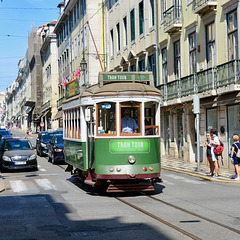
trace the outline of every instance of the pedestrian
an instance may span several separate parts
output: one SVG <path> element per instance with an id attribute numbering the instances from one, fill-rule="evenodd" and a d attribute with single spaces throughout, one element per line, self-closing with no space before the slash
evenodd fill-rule
<path id="1" fill-rule="evenodd" d="M 26 131 L 26 133 L 24 138 L 27 139 L 28 139 L 29 135 L 29 128 L 27 126 Z"/>
<path id="2" fill-rule="evenodd" d="M 232 179 L 236 180 L 240 180 L 240 158 L 237 157 L 237 152 L 240 151 L 239 148 L 240 150 L 239 136 L 238 134 L 234 134 L 232 138 L 233 138 L 233 142 L 234 142 L 231 147 L 231 159 L 235 169 L 235 174 L 236 172 L 235 176 L 232 177 Z"/>
<path id="3" fill-rule="evenodd" d="M 37 133 L 41 132 L 40 131 L 40 126 L 37 126 Z"/>
<path id="4" fill-rule="evenodd" d="M 211 129 L 210 131 L 211 139 L 210 144 L 211 142 L 211 150 L 212 160 L 214 164 L 215 174 L 211 177 L 216 178 L 220 177 L 219 176 L 219 167 L 218 158 L 215 154 L 214 151 L 217 146 L 220 145 L 220 141 L 218 135 L 217 137 L 217 133 L 216 129 Z"/>
<path id="5" fill-rule="evenodd" d="M 210 132 L 207 132 L 206 137 L 206 139 L 204 143 L 204 147 L 207 147 L 206 154 L 207 154 L 207 158 L 209 163 L 210 171 L 207 175 L 209 176 L 213 176 L 214 174 L 214 162 L 212 161 L 211 146 L 211 139 Z"/>

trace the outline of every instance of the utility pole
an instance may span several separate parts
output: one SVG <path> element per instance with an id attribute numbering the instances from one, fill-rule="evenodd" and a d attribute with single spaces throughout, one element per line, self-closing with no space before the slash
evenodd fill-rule
<path id="1" fill-rule="evenodd" d="M 195 124 L 196 122 L 195 126 L 196 130 L 197 146 L 197 166 L 196 171 L 200 171 L 200 102 L 199 95 L 194 95 L 193 98 L 193 113 L 196 115 Z"/>

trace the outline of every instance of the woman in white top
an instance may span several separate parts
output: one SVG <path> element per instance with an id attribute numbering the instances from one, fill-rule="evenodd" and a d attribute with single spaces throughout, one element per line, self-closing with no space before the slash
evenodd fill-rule
<path id="1" fill-rule="evenodd" d="M 215 155 L 214 150 L 219 144 L 220 146 L 220 141 L 218 136 L 217 135 L 217 131 L 215 129 L 211 129 L 210 133 L 211 137 L 211 148 L 212 160 L 214 163 L 215 173 L 216 174 L 211 177 L 215 178 L 218 178 L 219 174 L 219 170 L 218 157 Z"/>

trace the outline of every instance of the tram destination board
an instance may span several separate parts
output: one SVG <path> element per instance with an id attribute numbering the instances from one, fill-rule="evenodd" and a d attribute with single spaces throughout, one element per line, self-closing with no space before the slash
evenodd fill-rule
<path id="1" fill-rule="evenodd" d="M 129 82 L 145 82 L 149 84 L 151 87 L 153 84 L 153 77 L 151 72 L 139 72 L 121 73 L 117 72 L 119 73 L 100 73 L 99 76 L 99 80 L 100 86 L 104 85 L 104 83 L 113 82 L 113 81 L 120 82 L 124 81 Z"/>

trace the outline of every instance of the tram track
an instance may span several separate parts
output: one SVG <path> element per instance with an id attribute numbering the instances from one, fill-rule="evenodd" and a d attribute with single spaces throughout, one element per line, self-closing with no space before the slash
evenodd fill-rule
<path id="1" fill-rule="evenodd" d="M 116 197 L 114 198 L 121 202 L 129 206 L 146 215 L 158 221 L 179 232 L 192 239 L 196 240 L 200 240 L 201 238 L 181 228 L 180 228 L 173 224 L 151 213 L 129 202 L 119 197 Z"/>
<path id="2" fill-rule="evenodd" d="M 147 210 L 138 206 L 137 205 L 126 200 L 120 197 L 115 197 L 117 200 L 148 216 L 169 227 L 177 231 L 190 238 L 190 239 L 194 239 L 199 240 L 197 239 L 202 239 L 201 237 L 194 235 L 194 234 L 179 227 L 177 225 L 163 219 L 154 214 Z M 231 232 L 233 232 L 237 234 L 240 234 L 240 230 L 231 227 L 211 219 L 205 217 L 195 213 L 188 210 L 167 202 L 156 198 L 147 194 L 142 192 L 141 194 L 154 201 L 165 205 L 171 208 L 173 208 L 184 213 L 188 214 L 197 218 L 218 226 L 218 227 L 223 228 Z"/>
<path id="3" fill-rule="evenodd" d="M 210 219 L 195 213 L 185 209 L 177 206 L 173 204 L 167 202 L 156 198 L 152 196 L 146 195 L 145 193 L 141 193 L 145 196 L 153 200 L 161 203 L 183 212 L 189 214 L 193 216 L 201 219 L 214 224 L 219 226 L 236 233 L 239 234 L 240 234 L 240 230 L 238 230 L 229 226 L 226 225 L 218 222 L 214 220 Z"/>

